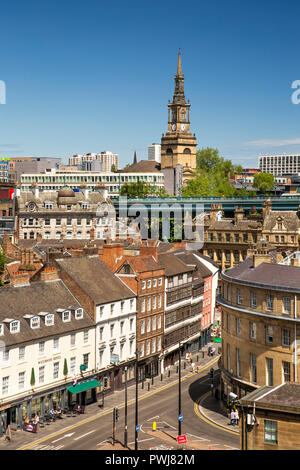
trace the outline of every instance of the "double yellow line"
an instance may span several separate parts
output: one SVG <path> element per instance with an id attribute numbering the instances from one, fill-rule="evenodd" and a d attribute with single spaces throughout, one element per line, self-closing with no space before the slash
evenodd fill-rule
<path id="1" fill-rule="evenodd" d="M 112 412 L 113 409 L 111 409 L 105 412 L 104 412 L 99 415 L 93 416 L 84 420 L 79 423 L 75 424 L 57 432 L 49 436 L 43 438 L 18 449 L 16 450 L 27 450 L 32 448 L 38 445 L 43 442 L 47 441 L 78 427 L 88 423 L 92 422 L 105 416 Z M 139 398 L 139 402 L 171 387 L 178 384 L 178 381 L 175 381 L 161 388 L 150 393 L 144 395 L 143 397 Z M 207 364 L 201 369 L 197 372 L 189 374 L 181 379 L 181 383 L 182 382 L 203 371 L 215 364 L 219 360 L 218 356 L 214 361 Z M 135 403 L 135 399 L 128 402 L 128 406 L 129 406 Z M 125 403 L 117 407 L 121 409 L 125 407 Z M 195 413 L 199 416 L 199 411 Z"/>

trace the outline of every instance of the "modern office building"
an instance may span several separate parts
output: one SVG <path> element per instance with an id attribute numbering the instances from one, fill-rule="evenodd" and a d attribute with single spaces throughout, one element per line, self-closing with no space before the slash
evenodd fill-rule
<path id="1" fill-rule="evenodd" d="M 297 155 L 287 155 L 265 155 L 259 156 L 259 168 L 261 172 L 270 173 L 276 176 L 288 175 L 295 174 L 300 172 L 300 155 L 296 154 Z"/>
<path id="2" fill-rule="evenodd" d="M 69 165 L 74 165 L 82 169 L 88 169 L 92 170 L 92 168 L 88 168 L 88 163 L 96 161 L 101 164 L 101 171 L 106 172 L 111 172 L 113 165 L 116 170 L 118 170 L 118 154 L 115 154 L 109 151 L 105 151 L 98 153 L 89 153 L 82 155 L 76 154 L 69 158 Z M 85 163 L 86 168 L 83 167 Z"/>
<path id="3" fill-rule="evenodd" d="M 159 163 L 161 163 L 161 145 L 157 143 L 153 143 L 153 144 L 148 146 L 148 160 L 153 160 Z"/>

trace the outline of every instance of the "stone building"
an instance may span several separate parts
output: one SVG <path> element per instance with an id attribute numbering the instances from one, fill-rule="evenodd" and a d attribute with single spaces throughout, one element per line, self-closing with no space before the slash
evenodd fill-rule
<path id="1" fill-rule="evenodd" d="M 300 269 L 297 265 L 297 259 L 293 259 L 293 265 L 286 265 L 281 262 L 282 257 L 280 253 L 271 250 L 269 245 L 263 241 L 258 243 L 255 250 L 249 250 L 247 259 L 237 266 L 222 272 L 221 276 L 221 293 L 217 298 L 222 310 L 222 352 L 221 375 L 221 394 L 225 402 L 228 398 L 231 391 L 240 397 L 264 385 L 276 387 L 285 382 L 299 382 L 300 373 L 298 344 L 300 339 Z"/>
<path id="2" fill-rule="evenodd" d="M 275 387 L 263 386 L 247 395 L 240 400 L 240 450 L 300 450 L 300 384 L 288 382 Z"/>
<path id="3" fill-rule="evenodd" d="M 41 191 L 36 187 L 30 192 L 21 192 L 17 193 L 18 235 L 19 239 L 38 239 L 38 237 L 45 239 L 55 239 L 60 240 L 61 238 L 74 239 L 87 239 L 96 238 L 101 239 L 105 238 L 105 230 L 107 226 L 106 222 L 107 214 L 112 206 L 105 192 L 101 190 L 97 191 L 88 191 L 86 188 L 79 191 L 74 191 L 70 188 L 64 188 L 58 191 Z"/>
<path id="4" fill-rule="evenodd" d="M 272 210 L 272 203 L 270 199 L 267 199 L 263 205 L 262 216 L 263 220 L 262 233 L 263 238 L 278 249 L 285 250 L 293 250 L 299 248 L 299 240 L 300 218 L 299 220 L 300 211 L 278 211 Z"/>

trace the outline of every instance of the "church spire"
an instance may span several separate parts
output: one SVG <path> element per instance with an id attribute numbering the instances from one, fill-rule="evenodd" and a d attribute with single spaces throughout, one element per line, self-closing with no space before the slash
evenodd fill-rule
<path id="1" fill-rule="evenodd" d="M 176 75 L 181 77 L 182 76 L 181 65 L 181 54 L 180 49 L 179 47 L 178 60 L 177 73 L 178 74 Z"/>
<path id="2" fill-rule="evenodd" d="M 137 159 L 136 152 L 135 150 L 134 155 L 133 164 L 136 164 L 137 163 Z"/>

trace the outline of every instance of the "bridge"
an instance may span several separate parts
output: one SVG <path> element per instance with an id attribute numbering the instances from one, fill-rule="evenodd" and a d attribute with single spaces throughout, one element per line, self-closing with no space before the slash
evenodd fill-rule
<path id="1" fill-rule="evenodd" d="M 156 197 L 141 199 L 127 199 L 119 198 L 113 201 L 117 216 L 123 209 L 123 213 L 130 208 L 133 212 L 138 209 L 138 205 L 146 207 L 147 211 L 154 210 L 160 210 L 161 213 L 167 212 L 169 213 L 171 207 L 180 207 L 182 211 L 185 209 L 189 211 L 192 210 L 192 217 L 196 215 L 197 207 L 203 205 L 204 211 L 209 211 L 212 204 L 220 204 L 226 216 L 232 216 L 234 211 L 237 206 L 243 208 L 245 212 L 249 212 L 254 206 L 259 213 L 262 209 L 263 203 L 268 199 L 270 199 L 272 203 L 272 209 L 280 211 L 287 210 L 291 210 L 296 211 L 300 203 L 300 194 L 295 196 L 277 197 L 260 196 L 256 197 L 222 198 L 222 197 L 188 198 L 180 197 L 154 198 Z"/>

